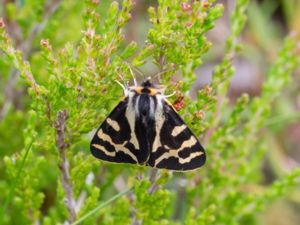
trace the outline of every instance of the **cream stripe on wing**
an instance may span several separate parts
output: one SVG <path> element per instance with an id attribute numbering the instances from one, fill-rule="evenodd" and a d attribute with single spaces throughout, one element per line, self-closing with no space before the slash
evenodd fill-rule
<path id="1" fill-rule="evenodd" d="M 107 155 L 111 157 L 115 157 L 116 153 L 117 152 L 111 152 L 107 151 L 104 147 L 98 144 L 92 144 L 92 146 L 93 146 L 99 150 L 103 151 L 105 155 Z"/>
<path id="2" fill-rule="evenodd" d="M 106 122 L 116 131 L 120 131 L 120 127 L 117 121 L 113 120 L 109 118 L 107 118 Z"/>
<path id="3" fill-rule="evenodd" d="M 184 124 L 181 125 L 177 126 L 176 125 L 173 129 L 171 134 L 174 138 L 175 137 L 181 133 L 181 132 L 187 128 L 188 127 Z"/>
<path id="4" fill-rule="evenodd" d="M 159 95 L 157 95 L 157 105 L 155 115 L 155 127 L 156 135 L 153 144 L 152 148 L 152 152 L 156 152 L 158 148 L 162 145 L 160 139 L 160 132 L 162 127 L 165 120 L 165 118 L 163 112 L 163 107 L 162 100 L 163 98 Z"/>
<path id="5" fill-rule="evenodd" d="M 165 148 L 169 150 L 157 159 L 155 161 L 155 166 L 159 164 L 162 160 L 172 157 L 178 158 L 179 162 L 182 163 L 190 162 L 190 160 L 191 160 L 197 156 L 203 154 L 203 152 L 199 152 L 191 153 L 189 157 L 185 158 L 181 158 L 178 156 L 179 152 L 183 150 L 183 149 L 187 147 L 191 147 L 195 145 L 197 142 L 196 138 L 193 136 L 191 136 L 190 139 L 187 140 L 183 142 L 180 148 L 176 149 L 169 149 L 168 148 L 166 145 Z M 196 153 L 198 154 L 195 154 Z"/>
<path id="6" fill-rule="evenodd" d="M 137 158 L 136 157 L 130 150 L 123 146 L 125 145 L 127 141 L 126 141 L 122 144 L 117 144 L 113 142 L 110 136 L 104 133 L 103 133 L 102 129 L 100 129 L 97 134 L 98 136 L 101 140 L 109 142 L 111 145 L 115 147 L 116 152 L 120 151 L 128 155 L 136 162 L 138 162 Z M 107 151 L 102 151 L 106 154 Z M 107 155 L 111 156 L 108 154 L 107 154 Z M 102 150 L 101 148 L 100 150 Z"/>
<path id="7" fill-rule="evenodd" d="M 179 162 L 182 164 L 190 162 L 192 159 L 203 154 L 203 152 L 194 152 L 190 154 L 189 157 L 185 158 L 179 158 Z"/>
<path id="8" fill-rule="evenodd" d="M 134 131 L 135 131 L 135 110 L 133 104 L 132 99 L 134 95 L 135 94 L 130 92 L 128 105 L 126 111 L 125 116 L 127 119 L 130 127 L 131 133 L 131 137 L 130 141 L 134 146 L 137 151 L 139 148 L 139 144 L 136 135 Z"/>

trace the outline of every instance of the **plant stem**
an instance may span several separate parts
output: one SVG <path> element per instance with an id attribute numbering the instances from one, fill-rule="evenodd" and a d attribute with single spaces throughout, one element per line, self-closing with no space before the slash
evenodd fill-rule
<path id="1" fill-rule="evenodd" d="M 69 222 L 72 223 L 75 221 L 76 217 L 75 205 L 74 207 L 75 201 L 73 191 L 73 185 L 72 187 L 69 171 L 69 165 L 68 160 L 66 156 L 66 150 L 69 144 L 65 142 L 66 121 L 68 118 L 68 112 L 69 111 L 65 110 L 63 111 L 58 111 L 57 116 L 56 122 L 55 122 L 54 126 L 56 130 L 56 144 L 59 150 L 60 161 L 59 168 L 61 172 L 61 180 L 62 184 L 65 194 L 65 203 L 69 213 Z"/>

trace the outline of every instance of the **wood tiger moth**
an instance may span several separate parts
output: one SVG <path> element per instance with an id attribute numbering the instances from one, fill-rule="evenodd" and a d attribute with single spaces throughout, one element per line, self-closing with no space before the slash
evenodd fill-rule
<path id="1" fill-rule="evenodd" d="M 124 87 L 125 95 L 123 99 L 113 110 L 100 126 L 92 139 L 90 147 L 92 155 L 101 160 L 119 163 L 129 163 L 143 165 L 177 171 L 186 171 L 196 169 L 202 166 L 206 160 L 206 155 L 204 150 L 197 138 L 187 126 L 167 99 L 163 92 L 163 89 L 153 84 L 149 78 L 139 85 Z"/>

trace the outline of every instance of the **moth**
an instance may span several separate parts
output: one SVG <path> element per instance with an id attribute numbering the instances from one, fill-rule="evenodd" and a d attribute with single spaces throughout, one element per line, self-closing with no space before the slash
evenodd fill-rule
<path id="1" fill-rule="evenodd" d="M 195 169 L 200 167 L 206 162 L 206 153 L 194 134 L 187 126 L 168 100 L 162 88 L 153 84 L 149 78 L 139 85 L 123 87 L 125 95 L 123 99 L 113 110 L 100 126 L 92 139 L 90 147 L 92 155 L 97 158 L 106 161 L 118 163 L 127 163 L 143 165 L 177 171 L 186 171 Z"/>

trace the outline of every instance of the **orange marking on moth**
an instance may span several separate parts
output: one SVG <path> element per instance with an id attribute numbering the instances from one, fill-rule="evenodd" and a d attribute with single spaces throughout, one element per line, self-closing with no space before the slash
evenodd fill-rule
<path id="1" fill-rule="evenodd" d="M 132 87 L 133 91 L 134 89 L 138 94 L 142 94 L 145 93 L 151 96 L 155 96 L 156 94 L 160 93 L 160 91 L 154 88 L 137 87 L 136 87 Z M 147 89 L 149 92 L 150 93 L 148 93 L 143 90 Z"/>

